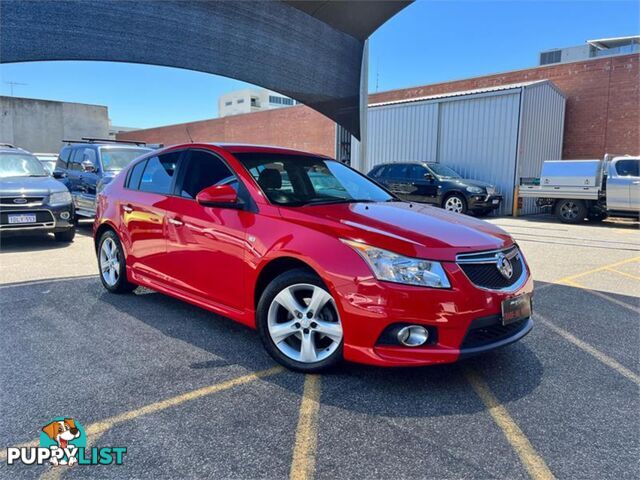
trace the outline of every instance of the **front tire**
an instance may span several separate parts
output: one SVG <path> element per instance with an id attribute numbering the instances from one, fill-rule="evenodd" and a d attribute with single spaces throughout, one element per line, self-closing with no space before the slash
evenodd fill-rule
<path id="1" fill-rule="evenodd" d="M 56 241 L 59 242 L 68 243 L 72 242 L 75 236 L 76 230 L 75 232 L 75 227 L 59 232 L 55 232 L 54 235 Z"/>
<path id="2" fill-rule="evenodd" d="M 459 213 L 463 214 L 467 212 L 467 204 L 466 200 L 464 196 L 458 193 L 454 193 L 446 197 L 442 204 L 442 208 L 455 213 Z"/>
<path id="3" fill-rule="evenodd" d="M 108 230 L 101 236 L 97 253 L 100 278 L 103 285 L 109 292 L 118 294 L 132 292 L 137 286 L 127 281 L 126 266 L 126 262 L 123 248 L 119 239 L 115 232 L 111 230 Z"/>
<path id="4" fill-rule="evenodd" d="M 342 326 L 335 301 L 319 277 L 311 272 L 303 270 L 291 270 L 278 276 L 266 287 L 259 301 L 256 315 L 258 333 L 266 350 L 275 360 L 289 369 L 307 373 L 319 372 L 337 364 L 342 360 L 343 336 Z"/>

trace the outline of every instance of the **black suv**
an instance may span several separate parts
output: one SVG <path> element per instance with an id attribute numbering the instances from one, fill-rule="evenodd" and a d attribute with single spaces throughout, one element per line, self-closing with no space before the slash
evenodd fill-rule
<path id="1" fill-rule="evenodd" d="M 5 144 L 0 144 L 0 234 L 38 232 L 53 232 L 57 241 L 68 242 L 73 240 L 75 233 L 73 206 L 71 196 L 66 186 L 50 176 L 36 157 L 28 151 Z"/>
<path id="2" fill-rule="evenodd" d="M 125 167 L 136 158 L 151 151 L 144 142 L 126 142 L 111 140 L 84 138 L 80 141 L 74 141 L 64 140 L 68 144 L 61 149 L 53 174 L 54 177 L 61 180 L 68 188 L 71 193 L 77 216 L 93 218 L 95 214 L 96 204 L 96 194 L 108 183 Z"/>
<path id="3" fill-rule="evenodd" d="M 482 215 L 499 208 L 502 198 L 493 185 L 480 181 L 462 178 L 457 172 L 446 166 L 437 163 L 417 162 L 380 164 L 369 172 L 368 176 L 384 186 L 399 197 L 408 201 L 430 203 L 440 206 L 444 209 L 458 213 L 471 212 Z"/>

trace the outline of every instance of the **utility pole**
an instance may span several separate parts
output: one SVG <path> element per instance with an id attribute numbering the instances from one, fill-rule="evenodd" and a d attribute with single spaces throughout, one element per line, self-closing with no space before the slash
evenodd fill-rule
<path id="1" fill-rule="evenodd" d="M 14 92 L 14 86 L 26 86 L 29 84 L 18 82 L 8 81 L 3 83 L 10 85 L 10 96 L 12 96 L 13 98 Z"/>

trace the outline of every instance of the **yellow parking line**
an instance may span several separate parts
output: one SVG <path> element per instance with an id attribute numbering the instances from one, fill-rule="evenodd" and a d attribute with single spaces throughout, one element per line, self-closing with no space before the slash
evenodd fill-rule
<path id="1" fill-rule="evenodd" d="M 593 269 L 576 274 L 564 277 L 552 283 L 565 283 L 587 275 L 595 273 L 612 268 L 630 263 L 636 262 L 640 262 L 640 256 L 606 265 Z"/>
<path id="2" fill-rule="evenodd" d="M 543 459 L 535 450 L 523 432 L 509 414 L 506 408 L 500 403 L 481 376 L 469 367 L 465 367 L 464 372 L 467 379 L 488 410 L 493 419 L 503 432 L 506 438 L 519 457 L 522 463 L 532 479 L 540 480 L 554 479 L 555 478 Z"/>
<path id="3" fill-rule="evenodd" d="M 317 375 L 307 375 L 305 381 L 294 445 L 293 458 L 290 471 L 290 480 L 309 480 L 313 478 L 315 471 L 319 406 L 319 402 L 321 390 L 321 377 Z"/>
<path id="4" fill-rule="evenodd" d="M 588 288 L 574 281 L 564 281 L 566 285 L 581 289 L 590 294 L 606 300 L 610 302 L 614 303 L 622 307 L 630 310 L 636 313 L 640 313 L 640 309 L 634 306 L 599 291 Z"/>
<path id="5" fill-rule="evenodd" d="M 103 433 L 117 424 L 132 420 L 142 416 L 161 411 L 184 403 L 193 400 L 238 386 L 245 384 L 282 372 L 284 368 L 279 366 L 238 377 L 219 383 L 200 388 L 123 413 L 116 415 L 88 425 L 85 430 L 87 437 Z M 18 445 L 16 447 L 24 447 L 37 446 L 39 443 L 38 439 L 24 444 Z M 5 460 L 7 454 L 6 449 L 0 451 L 0 460 Z"/>
<path id="6" fill-rule="evenodd" d="M 621 271 L 612 268 L 608 268 L 607 270 L 636 280 L 640 281 L 640 276 L 638 276 Z"/>
<path id="7" fill-rule="evenodd" d="M 535 315 L 543 324 L 568 341 L 595 358 L 602 363 L 613 369 L 623 376 L 640 386 L 640 376 L 628 369 L 612 358 L 601 352 L 587 343 L 577 338 L 567 331 L 559 327 L 537 312 Z"/>

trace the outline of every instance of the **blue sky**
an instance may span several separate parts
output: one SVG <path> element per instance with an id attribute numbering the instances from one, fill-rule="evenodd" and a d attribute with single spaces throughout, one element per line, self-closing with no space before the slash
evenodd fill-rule
<path id="1" fill-rule="evenodd" d="M 640 30 L 639 1 L 452 1 L 418 0 L 379 29 L 370 39 L 370 92 L 380 91 L 525 68 L 536 64 L 539 51 L 556 47 L 579 45 L 590 39 L 637 34 Z M 221 94 L 247 85 L 241 82 L 207 74 L 163 67 L 100 62 L 37 62 L 0 66 L 0 94 L 9 95 L 10 87 L 6 82 L 20 82 L 28 85 L 14 87 L 14 95 L 21 96 L 107 105 L 114 124 L 142 128 L 217 117 L 217 97 Z"/>

